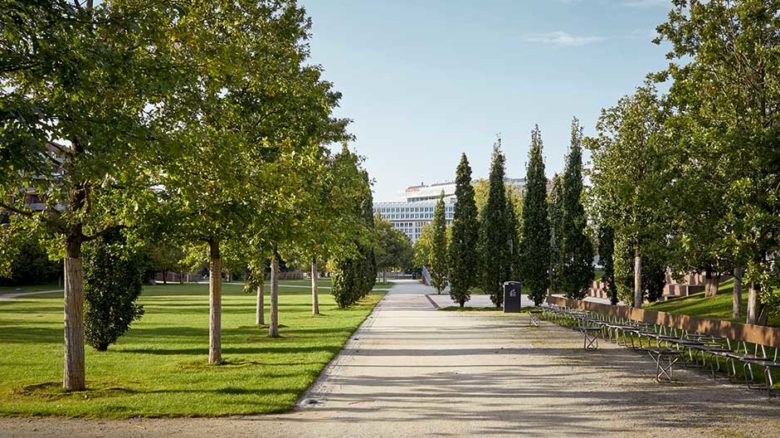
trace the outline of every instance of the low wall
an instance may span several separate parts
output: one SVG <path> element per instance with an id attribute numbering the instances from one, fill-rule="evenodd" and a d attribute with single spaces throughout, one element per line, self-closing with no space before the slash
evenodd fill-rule
<path id="1" fill-rule="evenodd" d="M 775 347 L 780 347 L 780 328 L 776 328 L 749 324 L 744 324 L 716 319 L 690 317 L 692 316 L 649 310 L 638 309 L 625 306 L 619 306 L 568 299 L 561 297 L 547 296 L 547 303 L 595 312 L 604 315 L 653 324 L 663 325 L 667 327 L 685 330 L 691 333 L 698 333 L 727 338 L 734 340 Z"/>

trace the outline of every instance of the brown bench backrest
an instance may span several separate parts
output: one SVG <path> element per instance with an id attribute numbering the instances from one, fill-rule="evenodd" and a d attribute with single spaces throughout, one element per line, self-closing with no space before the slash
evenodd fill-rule
<path id="1" fill-rule="evenodd" d="M 776 328 L 749 324 L 744 324 L 716 319 L 691 317 L 692 316 L 649 310 L 638 309 L 625 306 L 618 306 L 563 298 L 554 296 L 547 298 L 547 303 L 595 312 L 604 315 L 664 326 L 684 330 L 690 333 L 698 333 L 727 338 L 737 341 L 742 341 L 754 344 L 776 347 L 780 347 L 780 328 Z"/>

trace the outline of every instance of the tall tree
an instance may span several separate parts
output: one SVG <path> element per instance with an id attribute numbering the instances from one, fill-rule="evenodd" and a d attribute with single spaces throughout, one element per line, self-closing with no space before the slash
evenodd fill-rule
<path id="1" fill-rule="evenodd" d="M 342 253 L 334 258 L 333 284 L 331 291 L 339 307 L 344 308 L 353 304 L 370 292 L 374 285 L 377 271 L 376 258 L 374 251 L 376 244 L 376 235 L 374 224 L 371 189 L 367 173 L 359 167 L 359 158 L 345 147 L 336 159 L 336 164 L 346 172 L 351 172 L 359 178 L 360 184 L 357 191 L 352 199 L 351 210 L 357 221 L 351 237 L 354 246 L 352 251 Z"/>
<path id="2" fill-rule="evenodd" d="M 448 270 L 447 225 L 445 211 L 444 191 L 443 190 L 435 206 L 432 224 L 433 233 L 432 244 L 428 266 L 430 273 L 433 286 L 439 295 L 447 286 Z"/>
<path id="3" fill-rule="evenodd" d="M 541 305 L 549 285 L 549 273 L 551 254 L 550 242 L 551 238 L 551 227 L 548 216 L 547 197 L 547 183 L 543 155 L 543 146 L 540 129 L 537 125 L 531 133 L 531 144 L 526 174 L 526 188 L 523 211 L 523 225 L 521 249 L 524 286 L 528 291 L 536 306 Z"/>
<path id="4" fill-rule="evenodd" d="M 674 79 L 669 95 L 676 108 L 674 123 L 684 127 L 686 141 L 681 144 L 687 151 L 684 167 L 710 175 L 706 188 L 715 188 L 716 205 L 724 207 L 721 214 L 706 219 L 703 234 L 693 227 L 687 229 L 692 241 L 702 238 L 713 244 L 703 248 L 703 255 L 727 254 L 739 270 L 744 269 L 745 281 L 749 284 L 747 318 L 748 323 L 765 322 L 768 315 L 761 303 L 774 302 L 772 261 L 780 243 L 780 177 L 780 156 L 777 152 L 777 139 L 780 134 L 780 115 L 776 108 L 780 95 L 780 72 L 777 51 L 780 43 L 779 2 L 758 0 L 725 1 L 676 0 L 667 22 L 658 27 L 659 35 L 657 42 L 667 41 L 672 45 L 667 57 L 673 61 L 656 79 Z M 735 281 L 735 294 L 742 285 Z M 692 214 L 694 220 L 703 214 Z M 707 213 L 706 208 L 695 212 Z"/>
<path id="5" fill-rule="evenodd" d="M 645 84 L 632 95 L 621 98 L 616 106 L 603 111 L 597 125 L 598 137 L 587 141 L 592 154 L 593 166 L 591 176 L 593 196 L 597 198 L 606 224 L 615 229 L 615 264 L 616 276 L 627 273 L 617 246 L 629 245 L 633 254 L 634 295 L 631 300 L 634 307 L 641 308 L 644 298 L 644 288 L 642 284 L 642 257 L 646 255 L 658 260 L 665 260 L 666 241 L 671 225 L 668 199 L 672 196 L 672 181 L 675 173 L 670 163 L 669 145 L 664 136 L 663 124 L 668 113 L 651 84 Z M 618 281 L 619 293 L 622 284 Z"/>
<path id="6" fill-rule="evenodd" d="M 562 252 L 563 227 L 562 229 L 563 203 L 564 199 L 563 192 L 563 180 L 560 174 L 555 174 L 553 178 L 550 192 L 548 198 L 548 214 L 550 225 L 550 263 L 549 272 L 550 282 L 549 286 L 550 292 L 562 292 L 562 282 L 563 263 Z"/>
<path id="7" fill-rule="evenodd" d="M 561 233 L 561 264 L 560 281 L 563 292 L 570 298 L 579 299 L 583 298 L 594 277 L 593 262 L 593 247 L 586 234 L 587 220 L 582 202 L 583 192 L 582 167 L 582 141 L 583 135 L 578 119 L 574 118 L 571 127 L 571 142 L 566 161 L 562 184 L 562 209 L 560 229 Z"/>
<path id="8" fill-rule="evenodd" d="M 515 205 L 511 197 L 507 195 L 506 200 L 506 230 L 505 230 L 508 248 L 508 280 L 518 281 L 521 277 L 520 271 L 521 269 L 519 236 L 518 229 L 519 223 Z"/>
<path id="9" fill-rule="evenodd" d="M 461 307 L 470 299 L 470 289 L 478 284 L 478 275 L 479 255 L 477 251 L 477 247 L 479 236 L 479 228 L 478 215 L 472 178 L 472 171 L 466 155 L 462 154 L 461 159 L 456 171 L 456 201 L 453 214 L 452 237 L 449 246 L 450 297 Z"/>
<path id="10" fill-rule="evenodd" d="M 82 245 L 120 228 L 133 225 L 153 199 L 150 178 L 159 167 L 159 158 L 172 151 L 162 139 L 166 133 L 155 130 L 159 114 L 149 110 L 165 100 L 165 88 L 192 79 L 171 65 L 167 50 L 171 41 L 168 23 L 177 19 L 180 9 L 157 7 L 140 0 L 128 9 L 124 1 L 80 4 L 63 0 L 8 1 L 2 3 L 0 50 L 0 134 L 3 139 L 0 154 L 0 209 L 12 212 L 2 234 L 32 229 L 58 243 L 58 252 L 64 256 L 64 362 L 63 387 L 67 390 L 85 389 L 84 346 L 84 278 Z M 43 209 L 29 210 L 26 197 L 29 189 L 42 197 Z"/>
<path id="11" fill-rule="evenodd" d="M 598 253 L 600 262 L 603 267 L 603 273 L 602 280 L 606 283 L 608 288 L 610 301 L 612 305 L 617 305 L 619 301 L 617 294 L 617 286 L 615 282 L 614 251 L 615 251 L 614 232 L 612 228 L 608 225 L 603 225 L 599 227 L 599 244 Z"/>
<path id="12" fill-rule="evenodd" d="M 489 190 L 486 205 L 483 211 L 480 224 L 479 247 L 481 263 L 483 291 L 490 296 L 491 300 L 497 307 L 501 307 L 503 300 L 502 284 L 509 279 L 511 266 L 509 242 L 506 234 L 507 228 L 507 206 L 505 186 L 505 158 L 501 150 L 501 139 L 499 138 L 493 149 L 491 168 L 489 178 Z"/>

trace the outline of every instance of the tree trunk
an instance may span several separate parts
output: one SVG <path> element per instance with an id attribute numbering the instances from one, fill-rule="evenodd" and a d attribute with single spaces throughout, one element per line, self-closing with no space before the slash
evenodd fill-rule
<path id="1" fill-rule="evenodd" d="M 167 271 L 163 271 L 162 274 L 163 280 L 163 284 L 166 285 L 167 285 Z"/>
<path id="2" fill-rule="evenodd" d="M 83 320 L 84 297 L 83 292 L 83 278 L 84 274 L 81 253 L 81 237 L 79 232 L 79 237 L 68 236 L 66 246 L 66 256 L 64 262 L 64 358 L 63 389 L 68 390 L 85 390 L 85 384 L 84 325 Z"/>
<path id="3" fill-rule="evenodd" d="M 257 288 L 256 318 L 256 322 L 257 326 L 265 324 L 264 311 L 264 271 L 259 275 L 261 275 L 260 282 Z"/>
<path id="4" fill-rule="evenodd" d="M 278 255 L 275 248 L 272 255 L 271 272 L 271 296 L 269 334 L 270 337 L 279 337 L 278 326 L 278 286 L 279 268 Z"/>
<path id="5" fill-rule="evenodd" d="M 643 293 L 641 281 L 641 277 L 642 261 L 640 253 L 638 247 L 635 251 L 634 264 L 634 308 L 641 308 L 643 303 Z"/>
<path id="6" fill-rule="evenodd" d="M 222 362 L 221 353 L 221 295 L 222 281 L 221 274 L 222 264 L 220 256 L 219 242 L 215 241 L 209 241 L 210 250 L 209 281 L 210 305 L 209 349 L 209 353 L 208 364 L 218 364 Z"/>
<path id="7" fill-rule="evenodd" d="M 313 258 L 311 265 L 311 281 L 312 303 L 312 315 L 319 315 L 318 288 L 318 284 L 317 282 L 318 278 L 317 263 L 316 258 Z"/>
<path id="8" fill-rule="evenodd" d="M 760 301 L 759 299 L 760 285 L 752 281 L 749 286 L 747 309 L 747 315 L 746 322 L 749 324 L 757 324 L 760 312 Z"/>
<path id="9" fill-rule="evenodd" d="M 741 314 L 742 288 L 742 277 L 744 273 L 744 268 L 734 268 L 734 284 L 732 302 L 732 315 L 734 319 L 740 318 Z"/>

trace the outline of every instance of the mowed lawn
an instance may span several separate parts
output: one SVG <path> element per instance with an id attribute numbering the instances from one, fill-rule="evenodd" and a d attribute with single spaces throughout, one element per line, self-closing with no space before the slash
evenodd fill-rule
<path id="1" fill-rule="evenodd" d="M 274 339 L 267 337 L 267 328 L 255 326 L 255 295 L 243 293 L 241 285 L 224 285 L 222 338 L 224 365 L 207 365 L 209 308 L 207 285 L 190 284 L 145 287 L 140 301 L 146 313 L 108 352 L 100 353 L 86 346 L 87 391 L 68 393 L 61 390 L 63 354 L 62 293 L 0 301 L 0 415 L 53 415 L 120 418 L 138 416 L 212 416 L 279 412 L 289 410 L 380 300 L 384 292 L 373 292 L 359 304 L 347 310 L 338 309 L 328 290 L 322 290 L 320 296 L 320 316 L 311 316 L 310 291 L 305 288 L 281 285 L 279 304 L 281 338 Z M 329 280 L 322 280 L 320 284 L 329 286 Z M 266 305 L 266 322 L 270 316 Z M 290 282 L 299 286 L 304 282 Z"/>
<path id="2" fill-rule="evenodd" d="M 705 297 L 703 291 L 683 298 L 676 298 L 671 300 L 658 302 L 644 306 L 644 309 L 689 315 L 690 316 L 708 318 L 714 318 L 743 323 L 745 322 L 745 314 L 747 307 L 747 302 L 748 292 L 747 285 L 743 285 L 742 298 L 742 312 L 743 316 L 735 320 L 732 317 L 732 300 L 734 280 L 730 279 L 719 285 L 718 294 L 713 297 Z M 769 318 L 768 325 L 773 326 L 780 326 L 780 314 Z"/>

